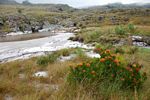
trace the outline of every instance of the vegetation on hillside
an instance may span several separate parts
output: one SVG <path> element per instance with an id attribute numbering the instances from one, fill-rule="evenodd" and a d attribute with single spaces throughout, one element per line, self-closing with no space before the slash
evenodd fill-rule
<path id="1" fill-rule="evenodd" d="M 14 31 L 15 26 L 16 27 L 21 27 L 21 29 L 26 30 L 27 30 L 30 25 L 35 27 L 36 26 L 41 26 L 41 24 L 45 23 L 45 21 L 51 24 L 57 24 L 62 25 L 67 27 L 74 26 L 79 28 L 103 26 L 114 25 L 126 25 L 130 23 L 134 24 L 135 25 L 142 25 L 146 26 L 150 25 L 149 16 L 150 18 L 150 10 L 148 7 L 144 7 L 144 5 L 141 7 L 124 7 L 124 6 L 120 8 L 116 7 L 117 8 L 112 8 L 107 6 L 101 7 L 89 8 L 83 9 L 79 9 L 73 8 L 67 5 L 44 4 L 39 4 L 37 5 L 1 5 L 0 8 L 0 22 L 1 26 L 0 27 L 0 31 L 1 33 Z M 17 26 L 14 25 L 16 24 Z"/>
<path id="2" fill-rule="evenodd" d="M 49 99 L 54 100 L 123 100 L 149 100 L 150 96 L 150 67 L 149 69 L 150 61 L 150 52 L 149 48 L 136 47 L 132 45 L 132 35 L 144 37 L 142 41 L 150 45 L 149 36 L 150 38 L 150 9 L 148 5 L 140 6 L 135 6 L 115 4 L 107 5 L 99 7 L 92 7 L 84 9 L 75 9 L 66 5 L 57 5 L 49 4 L 45 5 L 40 4 L 36 5 L 0 5 L 0 34 L 7 33 L 13 31 L 16 24 L 20 27 L 18 31 L 24 31 L 31 28 L 31 26 L 41 26 L 45 23 L 61 25 L 65 27 L 70 27 L 74 26 L 80 29 L 78 33 L 73 37 L 69 38 L 74 41 L 78 41 L 91 44 L 95 47 L 94 52 L 100 54 L 102 58 L 90 58 L 86 56 L 82 48 L 77 48 L 65 49 L 50 53 L 44 56 L 36 57 L 31 58 L 26 60 L 20 60 L 9 62 L 4 63 L 0 63 L 0 99 L 5 99 L 8 97 L 12 98 L 15 100 L 45 100 Z M 60 61 L 60 57 L 67 57 L 72 54 L 75 54 L 76 56 L 70 60 L 64 61 Z M 41 77 L 35 76 L 35 73 L 41 71 L 46 72 L 48 75 L 45 77 Z"/>

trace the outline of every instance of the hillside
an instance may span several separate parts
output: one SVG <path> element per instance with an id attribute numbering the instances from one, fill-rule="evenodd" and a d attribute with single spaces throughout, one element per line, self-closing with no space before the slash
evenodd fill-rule
<path id="1" fill-rule="evenodd" d="M 19 4 L 14 0 L 0 0 L 0 4 Z"/>
<path id="2" fill-rule="evenodd" d="M 86 7 L 86 9 L 94 9 L 92 10 L 105 9 L 105 10 L 108 9 L 126 9 L 139 8 L 150 8 L 150 3 L 141 4 L 137 3 L 128 4 L 116 3 L 113 3 L 109 4 L 100 6 L 96 6 Z"/>
<path id="3" fill-rule="evenodd" d="M 11 0 L 11 1 L 6 0 L 4 1 L 1 0 L 0 11 L 0 100 L 150 100 L 150 25 L 150 4 L 128 4 L 114 3 L 101 6 L 93 6 L 80 9 L 74 8 L 66 4 L 35 4 L 25 1 L 21 4 Z M 106 4 L 106 1 L 102 2 Z"/>

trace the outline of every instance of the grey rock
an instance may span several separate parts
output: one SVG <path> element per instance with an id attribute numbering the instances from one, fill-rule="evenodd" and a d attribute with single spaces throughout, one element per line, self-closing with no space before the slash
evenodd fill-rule
<path id="1" fill-rule="evenodd" d="M 150 46 L 150 37 L 143 37 L 143 41 L 146 43 L 148 43 L 146 44 Z"/>
<path id="2" fill-rule="evenodd" d="M 0 18 L 0 26 L 3 26 L 4 25 L 4 21 Z"/>
<path id="3" fill-rule="evenodd" d="M 99 21 L 103 21 L 105 17 L 104 16 L 100 16 L 98 19 Z"/>

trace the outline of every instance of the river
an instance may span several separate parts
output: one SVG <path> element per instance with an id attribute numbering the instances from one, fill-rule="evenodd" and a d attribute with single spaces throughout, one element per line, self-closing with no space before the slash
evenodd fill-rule
<path id="1" fill-rule="evenodd" d="M 68 40 L 70 36 L 71 37 L 74 36 L 74 33 L 57 33 L 56 35 L 43 38 L 36 39 L 23 41 L 9 42 L 4 42 L 0 43 L 0 62 L 12 61 L 14 60 L 21 59 L 25 59 L 35 56 L 44 55 L 46 51 L 47 52 L 50 52 L 59 50 L 65 48 L 72 48 L 81 47 L 87 49 L 91 49 L 93 48 L 89 46 L 82 43 L 76 42 L 75 42 Z"/>

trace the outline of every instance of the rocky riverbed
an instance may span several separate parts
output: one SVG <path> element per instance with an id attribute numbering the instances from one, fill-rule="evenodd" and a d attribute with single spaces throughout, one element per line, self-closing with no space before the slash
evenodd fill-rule
<path id="1" fill-rule="evenodd" d="M 74 33 L 56 33 L 56 35 L 48 37 L 37 39 L 30 40 L 24 41 L 10 42 L 6 42 L 0 43 L 0 62 L 4 62 L 9 61 L 20 59 L 26 59 L 35 56 L 43 55 L 47 52 L 51 52 L 66 48 L 73 48 L 80 47 L 86 49 L 91 49 L 95 48 L 89 45 L 86 45 L 82 43 L 75 41 L 67 40 L 71 37 L 74 36 Z"/>
<path id="2" fill-rule="evenodd" d="M 84 52 L 90 57 L 100 57 L 100 55 L 94 54 L 91 50 L 95 48 L 90 45 L 82 43 L 81 42 L 68 40 L 70 37 L 74 37 L 74 33 L 70 33 L 62 32 L 59 33 L 55 33 L 55 35 L 43 38 L 36 39 L 23 41 L 9 42 L 1 42 L 0 45 L 0 62 L 5 62 L 15 60 L 21 59 L 25 59 L 36 56 L 44 55 L 48 53 L 48 52 L 52 52 L 66 48 L 74 48 L 78 47 L 83 48 L 87 51 Z M 133 45 L 139 46 L 142 47 L 149 47 L 146 43 L 142 41 L 143 39 L 143 37 L 137 36 L 132 36 Z M 64 58 L 65 59 L 60 59 L 62 60 L 66 59 Z M 143 42 L 142 43 L 142 44 L 139 43 Z M 137 41 L 138 40 L 140 41 Z"/>
<path id="3" fill-rule="evenodd" d="M 132 36 L 132 39 L 133 45 L 141 47 L 150 47 L 150 37 L 146 37 L 145 35 L 145 37 L 139 36 Z"/>

